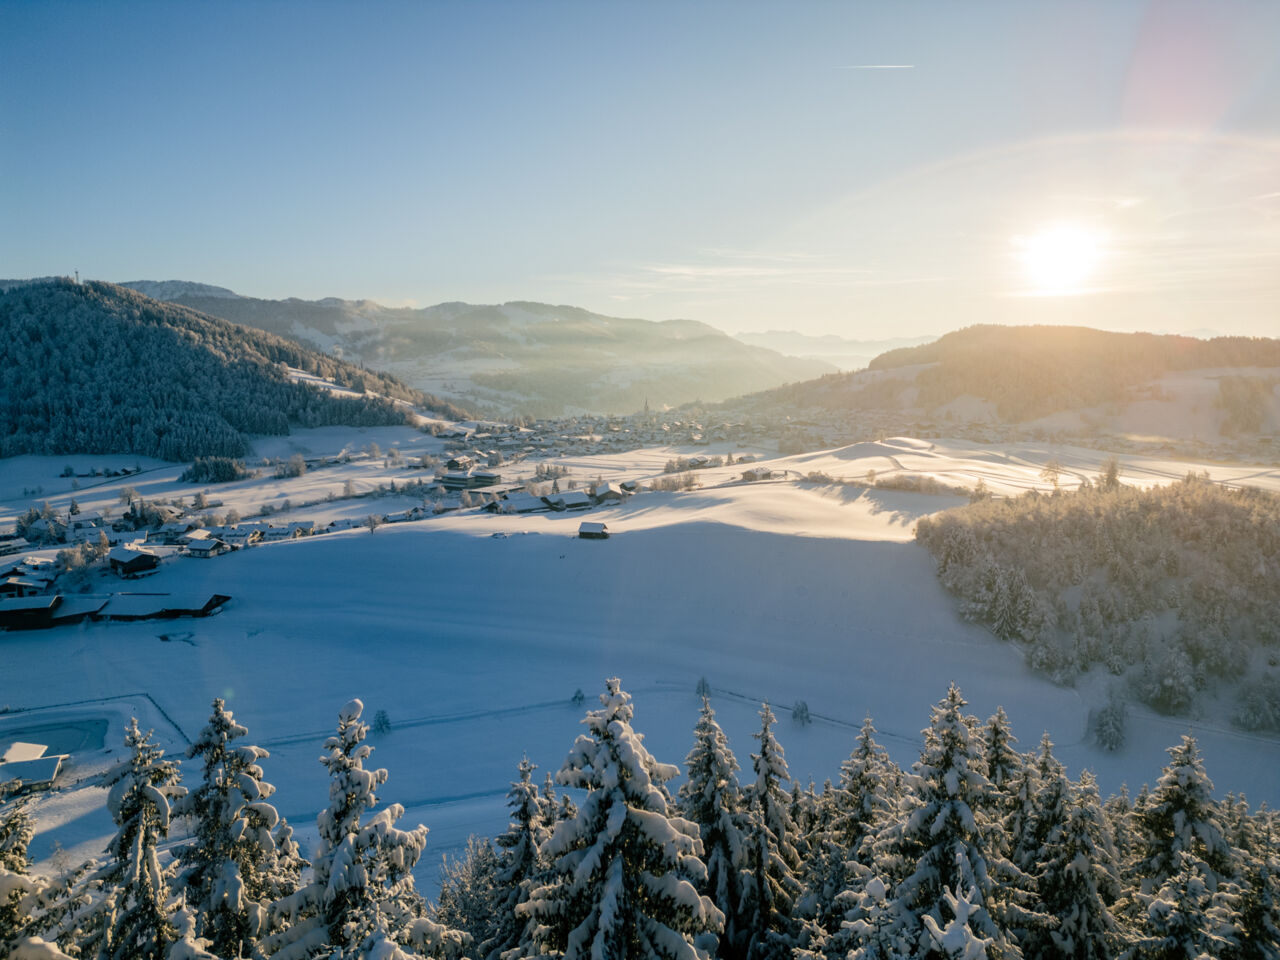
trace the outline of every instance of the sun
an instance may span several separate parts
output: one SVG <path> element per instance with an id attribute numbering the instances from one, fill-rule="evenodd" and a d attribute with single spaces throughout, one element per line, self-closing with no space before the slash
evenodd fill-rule
<path id="1" fill-rule="evenodd" d="M 1048 296 L 1081 294 L 1088 291 L 1105 253 L 1106 237 L 1100 231 L 1077 223 L 1059 222 L 1044 225 L 1032 234 L 1013 238 L 1015 257 L 1019 264 L 1029 293 Z"/>

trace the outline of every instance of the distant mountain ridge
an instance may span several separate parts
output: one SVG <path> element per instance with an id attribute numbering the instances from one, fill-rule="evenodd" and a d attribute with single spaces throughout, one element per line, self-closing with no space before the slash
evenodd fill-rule
<path id="1" fill-rule="evenodd" d="M 162 301 L 174 301 L 183 297 L 208 297 L 224 299 L 240 299 L 241 295 L 229 289 L 208 284 L 177 280 L 159 281 L 137 280 L 124 282 L 118 285 L 132 289 L 154 299 Z"/>
<path id="2" fill-rule="evenodd" d="M 1095 431 L 1206 439 L 1222 435 L 1274 435 L 1280 432 L 1280 339 L 1220 336 L 1207 340 L 1170 334 L 1120 333 L 1080 327 L 978 325 L 955 331 L 922 345 L 891 350 L 876 357 L 865 371 L 831 375 L 752 396 L 753 404 L 791 409 L 808 407 L 840 411 L 891 411 L 918 416 L 960 420 L 976 419 L 1013 424 L 1041 423 L 1048 429 L 1080 432 Z"/>
<path id="3" fill-rule="evenodd" d="M 201 293 L 198 284 L 183 285 L 170 281 L 146 286 L 172 301 L 236 323 L 295 338 L 313 347 L 390 372 L 413 386 L 502 414 L 558 415 L 577 412 L 630 413 L 649 403 L 655 406 L 721 399 L 835 371 L 836 366 L 823 361 L 785 356 L 776 351 L 743 343 L 706 324 L 689 320 L 652 321 L 604 316 L 578 307 L 514 301 L 495 306 L 448 302 L 424 308 L 388 307 L 370 300 L 273 300 Z"/>
<path id="4" fill-rule="evenodd" d="M 735 335 L 736 339 L 751 345 L 767 348 L 788 355 L 827 362 L 846 372 L 867 367 L 875 357 L 890 350 L 921 345 L 937 338 L 930 336 L 868 340 L 853 339 L 831 334 L 817 336 L 790 331 L 771 330 L 762 332 L 743 332 Z"/>
<path id="5" fill-rule="evenodd" d="M 410 404 L 464 413 L 388 377 L 371 373 L 266 332 L 245 328 L 176 304 L 163 303 L 110 283 L 58 279 L 10 284 L 0 295 L 0 455 L 126 453 L 179 461 L 210 455 L 238 457 L 248 453 L 247 434 L 287 434 L 291 425 L 388 425 L 411 421 Z M 321 390 L 297 381 L 288 367 L 343 385 L 355 394 Z"/>

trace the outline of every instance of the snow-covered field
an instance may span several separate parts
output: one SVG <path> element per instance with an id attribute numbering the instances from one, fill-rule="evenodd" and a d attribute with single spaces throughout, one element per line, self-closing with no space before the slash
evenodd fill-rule
<path id="1" fill-rule="evenodd" d="M 503 797 L 523 753 L 540 766 L 535 778 L 558 768 L 608 676 L 619 676 L 636 701 L 635 725 L 659 760 L 681 762 L 692 741 L 699 677 L 707 677 L 718 714 L 741 763 L 749 763 L 760 700 L 773 703 L 792 772 L 802 780 L 834 778 L 868 712 L 898 763 L 911 763 L 931 706 L 957 681 L 979 718 L 1004 705 L 1027 751 L 1047 729 L 1073 773 L 1092 767 L 1105 791 L 1155 781 L 1169 745 L 1189 729 L 1199 737 L 1218 789 L 1244 791 L 1253 803 L 1280 804 L 1280 741 L 1241 734 L 1216 717 L 1171 720 L 1133 706 L 1127 745 L 1115 755 L 1100 752 L 1084 737 L 1089 710 L 1102 702 L 1107 677 L 1088 675 L 1077 689 L 1059 688 L 1028 671 L 1018 652 L 959 619 L 911 531 L 917 517 L 962 502 L 956 498 L 797 481 L 812 471 L 848 478 L 903 472 L 969 485 L 981 477 L 997 494 L 1044 486 L 1039 470 L 1053 456 L 1065 466 L 1063 481 L 1098 473 L 1104 453 L 1028 445 L 993 448 L 898 439 L 767 461 L 790 480 L 732 484 L 737 466 L 698 471 L 703 488 L 687 493 L 647 493 L 590 514 L 615 533 L 607 542 L 576 539 L 580 515 L 494 516 L 467 510 L 421 521 L 272 544 L 206 561 L 174 557 L 136 590 L 228 593 L 234 600 L 212 619 L 70 627 L 1 635 L 0 690 L 0 742 L 41 727 L 77 741 L 62 789 L 38 799 L 35 855 L 48 868 L 59 844 L 73 860 L 98 853 L 112 830 L 95 776 L 119 753 L 123 726 L 133 714 L 172 752 L 181 752 L 220 695 L 271 757 L 264 765 L 281 810 L 307 838 L 328 793 L 319 751 L 343 704 L 354 695 L 387 714 L 393 729 L 372 739 L 375 763 L 391 771 L 380 798 L 405 805 L 408 821 L 433 828 L 421 879 L 432 890 L 440 853 L 458 851 L 469 833 L 496 834 L 504 825 Z M 16 512 L 30 501 L 20 490 L 42 484 L 55 508 L 74 494 L 85 511 L 113 505 L 126 484 L 148 497 L 195 493 L 172 464 L 144 463 L 144 474 L 74 490 L 58 476 L 65 459 L 25 458 L 6 461 L 0 476 L 0 512 Z M 209 494 L 244 512 L 263 502 L 319 500 L 350 481 L 359 489 L 423 475 L 370 458 L 285 480 L 264 479 L 209 487 Z M 440 450 L 439 441 L 407 429 L 305 431 L 263 442 L 263 457 L 398 445 L 407 458 Z M 1133 458 L 1120 461 L 1126 481 L 1158 484 L 1206 468 L 1217 480 L 1280 489 L 1280 470 Z M 577 479 L 637 479 L 659 475 L 666 460 L 693 450 L 662 449 L 562 461 Z M 398 509 L 393 500 L 337 499 L 291 515 L 316 517 Z M 805 700 L 814 719 L 807 727 L 789 719 L 794 702 Z M 503 469 L 504 477 L 533 472 L 528 463 Z M 71 458 L 77 469 L 109 458 Z"/>

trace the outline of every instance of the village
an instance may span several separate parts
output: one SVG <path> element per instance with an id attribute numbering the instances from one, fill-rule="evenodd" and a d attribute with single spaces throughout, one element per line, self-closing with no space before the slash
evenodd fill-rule
<path id="1" fill-rule="evenodd" d="M 263 544 L 427 519 L 460 510 L 520 515 L 586 512 L 617 503 L 645 490 L 689 490 L 701 485 L 698 470 L 737 466 L 733 473 L 717 472 L 716 483 L 771 480 L 776 471 L 758 459 L 799 454 L 884 434 L 895 426 L 914 436 L 944 435 L 953 422 L 908 420 L 882 413 L 813 411 L 804 419 L 772 414 L 746 399 L 709 411 L 695 407 L 658 413 L 646 409 L 630 416 L 586 415 L 534 421 L 446 421 L 423 418 L 420 431 L 403 430 L 387 444 L 344 445 L 332 453 L 281 451 L 250 463 L 241 482 L 222 484 L 155 483 L 157 467 L 147 471 L 148 484 L 139 483 L 140 466 L 64 468 L 55 480 L 22 487 L 23 498 L 8 501 L 15 515 L 0 519 L 0 629 L 25 629 L 94 620 L 208 615 L 221 607 L 210 596 L 139 602 L 130 587 L 173 558 L 208 560 Z M 653 462 L 635 476 L 586 472 L 592 459 L 650 450 L 674 452 L 663 463 Z M 965 422 L 962 432 L 976 442 L 1009 442 L 1009 429 L 996 425 Z M 264 503 L 244 503 L 244 494 L 275 491 Z M 319 493 L 316 482 L 330 475 L 342 482 Z M 240 494 L 229 508 L 217 489 Z M 65 490 L 46 496 L 58 481 L 66 481 Z M 115 503 L 95 496 L 103 491 L 115 494 Z M 588 536 L 608 536 L 592 523 Z M 1063 440 L 1037 433 L 1033 439 Z M 1133 441 L 1120 447 L 1143 448 Z"/>
<path id="2" fill-rule="evenodd" d="M 696 471 L 728 465 L 742 468 L 716 482 L 754 482 L 771 478 L 774 471 L 755 462 L 764 456 L 771 424 L 721 423 L 708 426 L 695 419 L 664 419 L 648 414 L 634 417 L 580 417 L 518 425 L 493 421 L 433 422 L 427 431 L 399 431 L 384 452 L 376 440 L 356 450 L 345 443 L 336 453 L 262 457 L 238 482 L 192 485 L 173 467 L 63 469 L 55 479 L 22 490 L 28 494 L 64 481 L 68 489 L 30 502 L 25 511 L 0 522 L 0 630 L 28 630 L 80 623 L 204 617 L 216 614 L 231 597 L 222 593 L 178 595 L 147 592 L 145 581 L 164 564 L 213 559 L 268 544 L 362 528 L 369 530 L 466 511 L 501 515 L 574 514 L 616 505 L 645 490 L 693 490 Z M 647 447 L 682 452 L 636 477 L 583 477 L 565 463 Z M 611 533 L 605 521 L 583 520 L 576 531 L 583 539 L 607 539 Z M 257 509 L 244 503 L 247 494 L 263 496 L 272 493 Z M 327 475 L 334 479 L 321 498 L 312 492 Z"/>

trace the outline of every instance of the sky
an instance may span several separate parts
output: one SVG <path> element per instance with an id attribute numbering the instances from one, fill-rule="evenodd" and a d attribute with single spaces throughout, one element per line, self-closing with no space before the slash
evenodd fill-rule
<path id="1" fill-rule="evenodd" d="M 1072 322 L 1108 328 L 1280 336 L 1280 2 L 754 2 L 188 3 L 0 2 L 0 277 L 72 274 L 112 281 L 190 279 L 265 298 L 368 298 L 395 305 L 526 300 L 571 304 L 622 317 L 699 319 L 731 332 L 776 329 L 868 339 L 937 334 L 973 323 Z"/>

